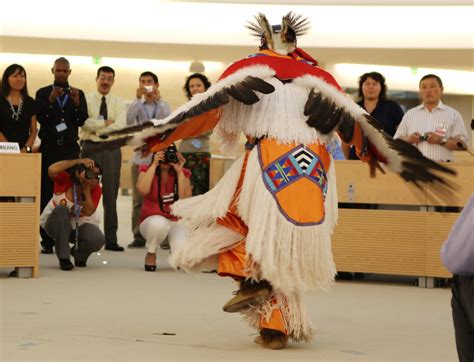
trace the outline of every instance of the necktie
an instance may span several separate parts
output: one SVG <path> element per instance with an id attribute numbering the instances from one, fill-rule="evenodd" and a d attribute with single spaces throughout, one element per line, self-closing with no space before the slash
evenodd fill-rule
<path id="1" fill-rule="evenodd" d="M 106 120 L 108 119 L 107 108 L 106 99 L 104 95 L 101 100 L 99 115 L 101 115 L 102 116 L 104 120 Z"/>

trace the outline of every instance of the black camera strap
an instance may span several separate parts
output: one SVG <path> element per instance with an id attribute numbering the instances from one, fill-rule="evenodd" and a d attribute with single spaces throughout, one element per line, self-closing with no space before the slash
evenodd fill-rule
<path id="1" fill-rule="evenodd" d="M 73 183 L 73 194 L 74 204 L 75 224 L 75 242 L 77 245 L 78 248 L 79 225 L 78 224 L 80 216 L 80 206 L 78 202 L 77 192 L 76 185 L 77 184 Z"/>

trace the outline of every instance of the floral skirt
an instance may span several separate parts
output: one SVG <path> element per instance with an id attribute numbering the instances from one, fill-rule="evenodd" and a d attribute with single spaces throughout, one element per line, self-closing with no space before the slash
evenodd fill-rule
<path id="1" fill-rule="evenodd" d="M 193 196 L 203 194 L 209 191 L 209 183 L 210 161 L 210 153 L 206 152 L 198 152 L 196 153 L 182 153 L 186 161 L 184 167 L 189 169 L 192 173 L 191 180 L 191 184 Z"/>

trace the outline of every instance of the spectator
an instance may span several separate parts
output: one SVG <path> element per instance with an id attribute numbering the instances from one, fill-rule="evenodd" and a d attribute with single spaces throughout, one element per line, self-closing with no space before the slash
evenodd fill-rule
<path id="1" fill-rule="evenodd" d="M 153 119 L 163 119 L 171 113 L 169 104 L 163 100 L 160 95 L 158 77 L 153 73 L 148 71 L 142 73 L 139 78 L 139 84 L 136 93 L 136 97 L 130 106 L 127 113 L 127 125 L 138 125 Z M 132 182 L 132 232 L 134 236 L 133 241 L 127 246 L 130 248 L 140 248 L 145 246 L 145 240 L 140 233 L 139 226 L 139 221 L 141 209 L 143 202 L 143 198 L 136 190 L 136 185 L 138 178 L 138 169 L 140 165 L 149 165 L 151 161 L 152 155 L 144 156 L 138 150 L 133 156 L 131 168 Z"/>
<path id="2" fill-rule="evenodd" d="M 403 118 L 401 123 L 394 137 L 402 139 L 418 147 L 425 157 L 432 159 L 439 162 L 449 162 L 453 161 L 453 150 L 463 150 L 462 144 L 467 142 L 468 137 L 463 120 L 458 111 L 442 103 L 441 98 L 443 90 L 443 85 L 441 80 L 437 75 L 429 74 L 421 78 L 419 84 L 419 88 L 422 104 L 408 111 Z"/>
<path id="3" fill-rule="evenodd" d="M 183 139 L 179 146 L 179 150 L 186 160 L 185 166 L 192 171 L 191 182 L 192 192 L 194 196 L 206 193 L 209 189 L 210 151 L 210 139 L 211 131 L 198 137 Z M 211 84 L 205 75 L 198 73 L 194 73 L 187 78 L 184 87 L 187 98 L 190 99 L 196 94 L 205 92 L 209 88 Z"/>
<path id="4" fill-rule="evenodd" d="M 463 362 L 474 361 L 474 237 L 472 231 L 472 222 L 474 219 L 474 194 L 473 194 L 453 227 L 441 250 L 441 258 L 449 271 L 453 273 L 452 290 L 452 298 L 451 303 L 456 343 L 459 360 Z"/>
<path id="5" fill-rule="evenodd" d="M 377 72 L 370 72 L 362 75 L 359 79 L 358 97 L 360 98 L 358 105 L 363 108 L 376 119 L 377 119 L 385 132 L 393 137 L 399 124 L 403 116 L 403 111 L 399 104 L 391 100 L 388 100 L 386 96 L 387 88 L 386 82 L 384 76 Z M 358 160 L 354 147 L 352 147 L 350 151 L 349 159 Z"/>
<path id="6" fill-rule="evenodd" d="M 6 68 L 3 74 L 0 101 L 0 142 L 17 142 L 22 153 L 31 153 L 32 149 L 37 133 L 36 108 L 36 104 L 33 98 L 28 95 L 26 70 L 20 65 L 16 64 L 12 64 Z"/>
<path id="7" fill-rule="evenodd" d="M 86 267 L 87 260 L 92 253 L 100 249 L 104 243 L 104 236 L 99 227 L 100 220 L 96 210 L 101 198 L 102 190 L 99 183 L 101 171 L 99 166 L 89 159 L 77 159 L 75 160 L 66 160 L 55 163 L 49 167 L 49 175 L 54 181 L 54 194 L 41 215 L 41 225 L 55 242 L 56 253 L 62 270 L 70 270 L 75 268 L 69 259 L 72 252 L 77 267 Z M 69 243 L 75 243 L 73 250 L 69 248 Z"/>
<path id="8" fill-rule="evenodd" d="M 87 106 L 84 93 L 80 90 L 69 85 L 68 80 L 71 73 L 69 61 L 64 56 L 55 60 L 52 70 L 54 77 L 54 83 L 38 90 L 36 94 L 36 100 L 38 107 L 37 119 L 40 124 L 39 138 L 41 139 L 40 151 L 42 155 L 41 200 L 40 208 L 42 212 L 53 195 L 53 183 L 48 174 L 49 166 L 61 160 L 70 160 L 79 158 L 80 149 L 78 142 L 78 128 L 83 125 L 87 117 Z M 42 253 L 52 254 L 54 242 L 41 228 L 42 243 Z"/>
<path id="9" fill-rule="evenodd" d="M 191 175 L 190 171 L 183 168 L 185 161 L 184 157 L 180 153 L 176 151 L 176 147 L 173 145 L 164 150 L 154 154 L 150 165 L 140 165 L 138 180 L 136 186 L 137 190 L 144 198 L 140 219 L 140 232 L 145 237 L 147 252 L 145 260 L 145 271 L 156 271 L 156 251 L 158 246 L 167 236 L 170 240 L 170 243 L 179 242 L 185 237 L 185 231 L 183 226 L 177 223 L 177 218 L 170 213 L 170 206 L 177 200 L 186 198 L 192 196 L 192 193 L 189 179 Z"/>
<path id="10" fill-rule="evenodd" d="M 87 100 L 89 107 L 89 117 L 84 124 L 81 131 L 82 151 L 82 157 L 87 157 L 102 165 L 103 169 L 102 172 L 103 176 L 102 183 L 104 187 L 103 199 L 104 217 L 105 249 L 115 251 L 122 251 L 125 249 L 118 244 L 117 237 L 118 222 L 116 204 L 120 180 L 121 158 L 121 152 L 120 148 L 110 149 L 100 149 L 100 144 L 103 140 L 100 136 L 101 134 L 120 129 L 126 127 L 126 109 L 124 101 L 118 97 L 110 94 L 115 78 L 115 71 L 111 68 L 107 66 L 103 66 L 98 69 L 96 78 L 97 92 L 92 93 L 87 95 Z"/>

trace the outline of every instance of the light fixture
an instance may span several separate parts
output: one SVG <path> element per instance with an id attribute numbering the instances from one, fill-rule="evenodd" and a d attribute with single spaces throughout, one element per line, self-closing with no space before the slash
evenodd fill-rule
<path id="1" fill-rule="evenodd" d="M 203 63 L 199 61 L 192 61 L 189 67 L 189 72 L 194 73 L 204 73 L 205 71 L 205 67 Z"/>

